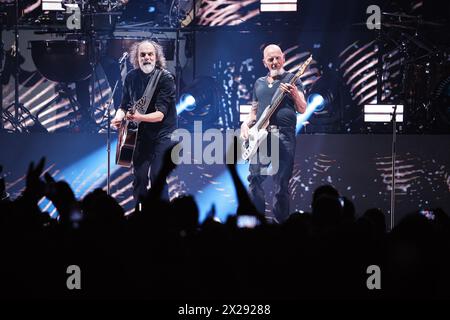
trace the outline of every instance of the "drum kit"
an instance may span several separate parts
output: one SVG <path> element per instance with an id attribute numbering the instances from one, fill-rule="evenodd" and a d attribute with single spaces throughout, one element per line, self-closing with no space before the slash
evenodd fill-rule
<path id="1" fill-rule="evenodd" d="M 32 29 L 37 34 L 49 35 L 50 40 L 33 40 L 28 42 L 32 58 L 37 70 L 45 78 L 67 87 L 67 84 L 90 80 L 91 84 L 90 97 L 92 110 L 96 102 L 94 86 L 98 85 L 97 73 L 96 69 L 100 64 L 101 57 L 107 57 L 110 61 L 114 61 L 117 68 L 119 67 L 119 60 L 129 49 L 133 43 L 144 39 L 142 35 L 121 37 L 114 36 L 115 26 L 129 0 L 78 0 L 42 1 L 40 6 L 31 14 L 24 14 L 24 3 L 29 1 L 19 1 L 8 3 L 7 12 L 0 17 L 4 20 L 12 11 L 16 11 L 16 20 L 9 17 L 7 23 L 1 25 L 13 30 L 15 35 L 15 52 L 19 52 L 19 29 Z M 67 25 L 67 18 L 76 10 L 72 8 L 77 8 L 81 22 L 81 29 L 70 29 Z M 170 39 L 162 39 L 162 46 L 168 54 L 168 60 L 173 59 L 175 41 Z M 15 115 L 28 113 L 25 107 L 20 103 L 18 91 L 19 84 L 16 83 L 15 111 Z M 17 118 L 13 124 L 19 132 L 24 131 L 23 126 L 19 126 L 21 119 Z M 57 3 L 57 7 L 43 7 L 46 2 L 53 4 Z M 16 75 L 20 72 L 19 66 L 17 62 L 16 67 Z M 114 82 L 108 81 L 111 88 L 115 87 Z M 71 107 L 75 110 L 80 108 L 79 104 Z M 103 128 L 92 128 L 95 132 Z M 73 9 L 66 11 L 69 7 Z"/>
<path id="2" fill-rule="evenodd" d="M 33 26 L 39 30 L 35 33 L 58 35 L 63 36 L 65 40 L 37 40 L 29 42 L 33 60 L 39 72 L 47 79 L 58 82 L 71 82 L 84 80 L 92 74 L 93 66 L 97 64 L 101 56 L 107 56 L 112 59 L 120 59 L 124 52 L 128 51 L 133 43 L 144 39 L 143 35 L 137 36 L 118 37 L 113 35 L 117 22 L 120 17 L 125 6 L 130 0 L 60 0 L 60 11 L 51 10 L 47 11 L 41 10 L 41 14 L 36 17 L 23 17 L 17 20 L 17 24 L 22 23 L 22 25 Z M 67 25 L 67 18 L 74 12 L 74 8 L 78 8 L 80 13 L 81 29 L 69 29 Z M 167 60 L 172 60 L 174 53 L 174 41 L 169 39 L 158 40 L 164 49 Z M 71 10 L 65 11 L 70 6 Z M 58 1 L 52 0 L 53 4 Z M 59 12 L 59 16 L 54 14 Z"/>
<path id="3" fill-rule="evenodd" d="M 399 50 L 401 54 L 401 83 L 397 86 L 400 90 L 397 95 L 398 103 L 405 104 L 407 116 L 405 120 L 406 132 L 411 133 L 439 132 L 438 123 L 443 119 L 450 119 L 449 109 L 440 105 L 441 99 L 436 98 L 438 90 L 442 86 L 442 82 L 450 78 L 450 50 L 446 36 L 449 30 L 447 22 L 425 20 L 420 16 L 412 15 L 400 12 L 383 12 L 381 15 L 380 28 L 375 30 L 378 48 L 377 81 L 377 99 L 382 103 L 381 85 L 385 79 L 382 79 L 384 58 L 388 50 Z M 446 132 L 450 132 L 450 125 L 448 121 L 443 127 L 446 127 Z M 357 23 L 357 25 L 366 27 L 366 23 Z M 443 110 L 448 114 L 442 117 Z M 437 35 L 442 34 L 441 40 Z"/>
<path id="4" fill-rule="evenodd" d="M 127 0 L 115 0 L 111 1 L 101 0 L 61 0 L 62 7 L 71 6 L 70 14 L 74 12 L 73 8 L 78 8 L 80 13 L 81 29 L 68 29 L 66 24 L 67 16 L 63 19 L 50 21 L 49 17 L 52 11 L 44 12 L 33 22 L 42 28 L 47 32 L 54 34 L 66 36 L 64 40 L 42 40 L 30 41 L 30 47 L 33 60 L 39 72 L 47 79 L 58 82 L 72 82 L 84 80 L 90 77 L 93 73 L 93 69 L 98 62 L 100 56 L 104 54 L 105 48 L 104 43 L 113 38 L 112 34 L 114 30 L 117 19 L 121 14 L 120 10 Z M 52 27 L 48 27 L 49 22 Z M 113 43 L 117 43 L 116 38 Z M 58 22 L 59 26 L 55 27 Z"/>
<path id="5" fill-rule="evenodd" d="M 450 133 L 450 109 L 449 105 L 450 81 L 450 49 L 448 45 L 448 26 L 447 22 L 423 20 L 422 16 L 411 15 L 401 12 L 382 12 L 376 34 L 376 41 L 378 58 L 376 71 L 377 79 L 377 104 L 404 105 L 405 109 L 405 133 Z M 399 50 L 401 56 L 400 61 L 400 69 L 401 79 L 397 80 L 396 86 L 399 90 L 394 99 L 389 98 L 389 101 L 383 101 L 383 87 L 384 81 L 389 82 L 384 72 L 388 63 L 389 51 Z M 390 225 L 392 230 L 395 221 L 396 173 L 396 135 L 398 129 L 396 123 L 396 107 L 394 107 L 391 122 L 392 126 L 391 191 Z M 354 25 L 367 27 L 367 23 L 358 23 Z M 442 95 L 447 90 L 447 101 Z M 439 33 L 442 38 L 431 36 Z M 433 37 L 439 41 L 432 41 Z"/>

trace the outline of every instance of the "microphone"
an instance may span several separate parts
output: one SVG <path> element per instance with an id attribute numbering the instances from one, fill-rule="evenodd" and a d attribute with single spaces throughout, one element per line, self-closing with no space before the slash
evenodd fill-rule
<path id="1" fill-rule="evenodd" d="M 127 59 L 129 55 L 128 52 L 124 52 L 122 56 L 119 60 L 119 64 L 121 64 Z"/>

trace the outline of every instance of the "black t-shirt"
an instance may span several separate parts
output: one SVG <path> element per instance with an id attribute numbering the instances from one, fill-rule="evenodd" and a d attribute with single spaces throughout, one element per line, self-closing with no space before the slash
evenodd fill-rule
<path id="1" fill-rule="evenodd" d="M 267 81 L 267 76 L 257 79 L 254 85 L 253 92 L 253 101 L 258 103 L 257 120 L 258 120 L 265 109 L 273 102 L 273 98 L 276 93 L 278 96 L 279 87 L 281 83 L 288 83 L 294 75 L 286 71 L 284 74 L 275 78 L 271 88 Z M 290 94 L 286 94 L 281 103 L 269 120 L 270 125 L 275 125 L 281 127 L 290 127 L 295 128 L 297 120 L 295 105 L 293 100 Z M 296 82 L 297 88 L 303 93 L 303 86 L 301 81 L 299 78 Z"/>
<path id="2" fill-rule="evenodd" d="M 139 135 L 144 135 L 149 139 L 158 139 L 162 137 L 170 136 L 177 126 L 177 118 L 175 102 L 176 98 L 176 88 L 174 78 L 172 74 L 166 70 L 162 70 L 162 73 L 146 113 L 151 113 L 157 111 L 163 112 L 164 116 L 163 121 L 154 123 L 142 122 L 139 125 Z M 127 74 L 124 83 L 121 107 L 125 112 L 137 101 L 141 98 L 144 93 L 147 86 L 148 82 L 153 75 L 156 69 L 147 75 L 139 69 L 134 69 Z"/>

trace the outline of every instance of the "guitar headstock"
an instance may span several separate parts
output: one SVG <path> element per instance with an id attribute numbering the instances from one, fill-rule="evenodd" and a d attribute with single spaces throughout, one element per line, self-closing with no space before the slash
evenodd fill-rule
<path id="1" fill-rule="evenodd" d="M 309 65 L 312 61 L 313 58 L 312 53 L 308 58 L 308 59 L 303 62 L 303 63 L 299 68 L 295 76 L 298 77 L 300 77 L 305 71 Z"/>

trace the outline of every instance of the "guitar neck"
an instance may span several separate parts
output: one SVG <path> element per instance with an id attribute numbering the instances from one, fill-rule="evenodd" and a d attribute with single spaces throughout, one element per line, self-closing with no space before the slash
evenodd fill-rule
<path id="1" fill-rule="evenodd" d="M 275 100 L 271 105 L 267 107 L 267 111 L 263 117 L 262 116 L 256 124 L 258 129 L 258 130 L 266 128 L 268 126 L 269 120 L 270 118 L 277 109 L 281 103 L 286 94 L 283 90 L 278 95 Z M 294 85 L 300 76 L 301 75 L 295 75 L 289 82 L 289 84 Z"/>

